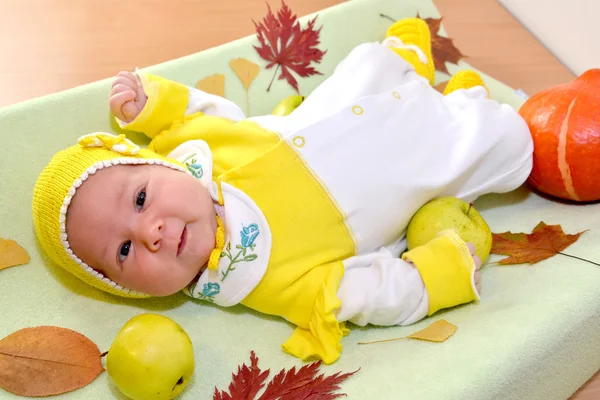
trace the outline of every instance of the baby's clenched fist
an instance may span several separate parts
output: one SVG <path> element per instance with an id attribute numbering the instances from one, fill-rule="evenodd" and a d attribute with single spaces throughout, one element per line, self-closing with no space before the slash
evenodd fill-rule
<path id="1" fill-rule="evenodd" d="M 119 119 L 128 123 L 134 120 L 140 113 L 144 107 L 147 101 L 147 97 L 144 92 L 141 82 L 136 74 L 126 71 L 121 71 L 113 81 L 109 97 L 109 104 L 111 112 Z"/>
<path id="2" fill-rule="evenodd" d="M 476 270 L 474 274 L 474 280 L 476 288 L 478 293 L 481 293 L 481 283 L 480 285 L 481 278 L 481 274 L 480 270 L 482 262 L 480 258 L 476 255 L 475 256 L 476 247 L 471 243 L 466 243 L 472 257 L 474 261 L 476 266 Z"/>

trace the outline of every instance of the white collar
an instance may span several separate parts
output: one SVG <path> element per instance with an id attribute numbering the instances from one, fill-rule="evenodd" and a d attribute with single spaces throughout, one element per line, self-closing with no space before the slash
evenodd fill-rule
<path id="1" fill-rule="evenodd" d="M 184 164 L 188 169 L 208 190 L 212 198 L 223 207 L 217 211 L 218 218 L 223 224 L 219 224 L 216 237 L 217 247 L 213 252 L 209 266 L 201 275 L 184 290 L 187 295 L 223 306 L 232 306 L 239 303 L 258 285 L 265 273 L 269 262 L 272 242 L 270 229 L 264 215 L 252 199 L 238 189 L 226 183 L 219 183 L 212 180 L 213 163 L 211 151 L 207 143 L 201 140 L 187 141 L 176 148 L 169 156 Z"/>

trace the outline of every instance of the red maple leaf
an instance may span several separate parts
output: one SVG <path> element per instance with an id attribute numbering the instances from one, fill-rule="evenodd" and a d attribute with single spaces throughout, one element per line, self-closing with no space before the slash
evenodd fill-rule
<path id="1" fill-rule="evenodd" d="M 320 361 L 302 366 L 297 372 L 295 366 L 288 370 L 282 369 L 269 383 L 258 400 L 330 400 L 338 398 L 345 394 L 335 393 L 340 389 L 339 384 L 358 371 L 342 374 L 338 372 L 327 377 L 323 374 L 317 375 L 321 362 Z M 262 372 L 258 366 L 258 359 L 252 350 L 250 357 L 252 366 L 248 367 L 244 364 L 238 368 L 238 373 L 232 375 L 232 382 L 228 385 L 229 393 L 215 389 L 213 400 L 254 400 L 269 374 L 270 370 Z"/>
<path id="2" fill-rule="evenodd" d="M 264 382 L 270 372 L 269 370 L 262 372 L 258 366 L 258 359 L 253 350 L 250 355 L 251 364 L 249 368 L 245 363 L 240 368 L 239 365 L 237 374 L 232 374 L 232 382 L 228 385 L 229 393 L 215 389 L 213 400 L 231 400 L 254 399 L 259 390 L 264 386 Z"/>
<path id="3" fill-rule="evenodd" d="M 285 79 L 299 93 L 298 83 L 291 70 L 301 77 L 307 77 L 313 75 L 322 75 L 315 68 L 309 65 L 313 62 L 320 63 L 326 51 L 323 51 L 316 47 L 320 44 L 319 37 L 321 28 L 315 30 L 315 24 L 317 17 L 309 21 L 305 29 L 301 28 L 296 16 L 287 5 L 284 0 L 282 0 L 282 6 L 276 17 L 267 3 L 268 12 L 261 23 L 254 22 L 260 46 L 254 46 L 260 57 L 269 63 L 265 69 L 269 69 L 277 65 L 273 78 L 267 89 L 269 92 L 277 71 L 281 68 L 280 80 Z"/>

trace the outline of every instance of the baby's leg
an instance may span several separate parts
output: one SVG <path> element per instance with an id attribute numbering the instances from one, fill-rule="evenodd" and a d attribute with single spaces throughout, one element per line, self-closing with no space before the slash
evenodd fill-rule
<path id="1" fill-rule="evenodd" d="M 454 157 L 455 169 L 460 172 L 440 195 L 451 195 L 470 202 L 485 194 L 509 192 L 516 189 L 525 182 L 531 171 L 533 163 L 533 141 L 527 124 L 513 107 L 488 99 L 488 93 L 484 87 L 479 86 L 468 89 L 461 89 L 454 91 L 443 98 L 446 107 L 454 111 L 456 128 L 452 135 L 456 142 L 456 149 L 462 149 L 462 156 Z"/>
<path id="2" fill-rule="evenodd" d="M 354 48 L 346 58 L 338 64 L 333 74 L 315 89 L 294 112 L 285 117 L 273 116 L 263 116 L 250 118 L 266 128 L 283 133 L 290 129 L 296 131 L 328 116 L 363 97 L 389 92 L 402 85 L 414 81 L 432 82 L 434 69 L 431 54 L 431 44 L 429 30 L 426 23 L 419 19 L 414 18 L 399 21 L 391 27 L 387 39 L 381 43 L 377 42 L 363 43 Z"/>
<path id="3" fill-rule="evenodd" d="M 431 50 L 431 39 L 428 26 L 423 20 L 415 18 L 400 20 L 393 25 L 388 32 L 387 38 L 381 43 L 365 43 L 354 48 L 351 52 L 336 68 L 333 75 L 311 93 L 301 107 L 307 108 L 313 102 L 330 108 L 332 104 L 344 104 L 362 97 L 380 94 L 406 83 L 417 80 L 427 80 L 431 85 L 433 81 L 434 67 Z"/>

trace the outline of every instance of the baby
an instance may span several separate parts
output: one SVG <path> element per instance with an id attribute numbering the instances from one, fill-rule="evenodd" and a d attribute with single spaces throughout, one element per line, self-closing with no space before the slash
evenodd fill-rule
<path id="1" fill-rule="evenodd" d="M 406 19 L 393 24 L 383 42 L 358 45 L 291 115 L 246 118 L 233 102 L 150 74 L 122 72 L 115 78 L 110 96 L 110 109 L 124 129 L 143 133 L 153 140 L 144 150 L 122 136 L 99 132 L 84 136 L 75 145 L 56 154 L 40 176 L 33 197 L 34 222 L 41 245 L 54 261 L 94 287 L 125 297 L 167 296 L 182 290 L 188 295 L 225 307 L 241 304 L 263 313 L 280 316 L 297 326 L 282 348 L 303 360 L 318 358 L 329 364 L 339 359 L 346 320 L 359 325 L 408 325 L 446 308 L 479 300 L 479 260 L 472 245 L 466 244 L 454 231 L 446 231 L 425 245 L 405 252 L 405 231 L 412 216 L 424 204 L 439 196 L 452 195 L 471 202 L 482 194 L 515 190 L 531 173 L 533 144 L 526 124 L 512 108 L 489 99 L 487 90 L 478 75 L 470 70 L 454 76 L 443 95 L 432 87 L 434 75 L 429 29 L 421 19 Z"/>

